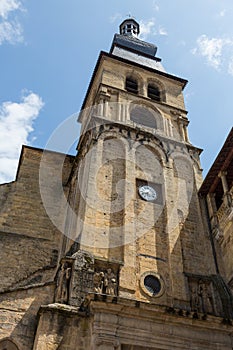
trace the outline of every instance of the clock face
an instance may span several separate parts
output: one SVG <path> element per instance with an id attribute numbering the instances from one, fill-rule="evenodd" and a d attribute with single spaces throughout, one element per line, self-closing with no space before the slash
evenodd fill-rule
<path id="1" fill-rule="evenodd" d="M 157 194 L 154 188 L 150 186 L 146 185 L 143 185 L 139 187 L 139 193 L 141 197 L 142 198 L 147 201 L 155 201 L 157 198 Z"/>

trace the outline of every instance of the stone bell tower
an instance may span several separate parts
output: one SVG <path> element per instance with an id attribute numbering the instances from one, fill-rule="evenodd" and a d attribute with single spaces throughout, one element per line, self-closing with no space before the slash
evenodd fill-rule
<path id="1" fill-rule="evenodd" d="M 198 192 L 202 179 L 199 157 L 201 150 L 190 143 L 187 130 L 188 120 L 183 97 L 183 90 L 187 84 L 186 80 L 166 72 L 157 56 L 157 47 L 138 38 L 140 27 L 134 19 L 129 18 L 120 25 L 120 34 L 115 34 L 109 54 L 101 51 L 78 118 L 82 126 L 78 150 L 70 178 L 68 199 L 70 206 L 65 223 L 66 237 L 63 243 L 63 256 L 60 271 L 57 276 L 56 305 L 65 304 L 63 311 L 81 320 L 85 326 L 82 330 L 83 347 L 76 344 L 76 349 L 126 350 L 167 349 L 231 349 L 229 331 L 232 315 L 231 295 L 217 271 L 205 210 L 199 203 Z"/>
<path id="2" fill-rule="evenodd" d="M 140 30 L 137 22 L 131 18 L 124 21 L 120 26 L 120 33 L 114 36 L 110 53 L 101 53 L 78 120 L 82 123 L 82 135 L 78 147 L 77 167 L 74 168 L 73 185 L 77 192 L 74 200 L 76 217 L 71 233 L 82 249 L 90 252 L 98 259 L 105 259 L 111 264 L 118 264 L 118 295 L 146 302 L 150 301 L 162 303 L 168 306 L 188 306 L 190 297 L 187 288 L 188 279 L 186 273 L 207 275 L 216 273 L 208 235 L 202 219 L 197 194 L 197 189 L 201 180 L 201 173 L 199 161 L 200 150 L 190 144 L 187 133 L 188 120 L 182 93 L 187 81 L 181 78 L 166 73 L 161 63 L 161 59 L 156 57 L 157 49 L 155 45 L 141 41 L 137 36 Z"/>

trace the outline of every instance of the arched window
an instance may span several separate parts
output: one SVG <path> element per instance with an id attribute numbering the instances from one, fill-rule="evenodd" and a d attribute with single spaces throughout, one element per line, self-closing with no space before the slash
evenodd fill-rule
<path id="1" fill-rule="evenodd" d="M 147 93 L 148 97 L 154 100 L 159 101 L 161 100 L 160 91 L 158 87 L 153 84 L 148 84 L 148 89 Z"/>
<path id="2" fill-rule="evenodd" d="M 5 340 L 0 341 L 0 350 L 19 350 L 17 346 L 10 340 L 9 339 L 5 339 Z"/>
<path id="3" fill-rule="evenodd" d="M 136 123 L 139 124 L 152 128 L 156 129 L 157 127 L 155 116 L 153 113 L 144 107 L 139 106 L 135 106 L 137 107 L 133 108 L 130 114 L 130 119 Z"/>
<path id="4" fill-rule="evenodd" d="M 138 92 L 138 83 L 136 79 L 129 77 L 127 77 L 126 80 L 125 87 L 127 91 L 137 94 Z"/>

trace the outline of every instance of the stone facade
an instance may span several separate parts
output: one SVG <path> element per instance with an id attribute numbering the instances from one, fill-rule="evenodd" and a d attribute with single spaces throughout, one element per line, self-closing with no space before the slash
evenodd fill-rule
<path id="1" fill-rule="evenodd" d="M 205 179 L 201 187 L 200 192 L 201 200 L 208 213 L 209 223 L 212 234 L 215 252 L 218 262 L 218 268 L 220 272 L 224 277 L 233 292 L 233 266 L 232 262 L 233 250 L 233 246 L 232 242 L 233 236 L 233 156 L 232 152 L 233 142 L 233 130 L 231 130 L 224 144 Z"/>
<path id="2" fill-rule="evenodd" d="M 222 241 L 219 248 L 214 240 L 215 227 L 207 225 L 209 216 L 203 197 L 208 191 L 203 192 L 202 175 L 199 158 L 201 151 L 190 143 L 187 131 L 188 121 L 182 93 L 187 81 L 164 72 L 158 58 L 154 57 L 155 47 L 136 38 L 122 36 L 120 42 L 114 39 L 111 53 L 101 53 L 87 93 L 79 119 L 82 125 L 82 134 L 80 138 L 76 157 L 31 148 L 23 146 L 16 181 L 0 186 L 1 281 L 0 286 L 0 350 L 85 350 L 166 350 L 170 349 L 215 350 L 232 350 L 232 321 L 233 315 L 231 287 L 232 265 L 230 258 L 231 247 Z M 226 242 L 232 233 L 231 219 L 221 206 L 216 218 L 223 211 L 228 220 L 223 229 L 223 220 L 219 218 Z M 230 204 L 229 189 L 225 188 L 224 206 Z M 124 28 L 134 28 L 135 21 L 131 19 L 124 22 Z M 132 44 L 138 51 L 132 50 Z"/>

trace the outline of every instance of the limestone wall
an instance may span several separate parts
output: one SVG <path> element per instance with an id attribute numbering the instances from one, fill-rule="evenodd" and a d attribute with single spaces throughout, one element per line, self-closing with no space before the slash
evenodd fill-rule
<path id="1" fill-rule="evenodd" d="M 32 350 L 33 348 L 34 338 L 37 327 L 37 314 L 41 305 L 49 303 L 53 301 L 54 291 L 54 285 L 48 285 L 42 287 L 23 289 L 3 294 L 0 294 L 0 340 L 5 339 L 11 339 L 18 346 L 19 350 Z"/>
<path id="2" fill-rule="evenodd" d="M 39 182 L 39 174 L 41 158 L 43 153 L 41 150 L 24 147 L 22 153 L 16 181 L 10 184 L 1 185 L 0 198 L 0 241 L 1 251 L 0 268 L 1 272 L 0 287 L 1 291 L 21 286 L 44 282 L 52 277 L 58 261 L 60 252 L 60 246 L 64 235 L 53 225 L 44 207 L 41 196 L 41 188 Z M 57 175 L 59 161 L 63 156 L 59 154 L 50 152 L 46 160 L 46 166 L 48 177 L 53 179 L 54 183 L 53 192 L 51 199 L 51 203 L 53 211 L 58 218 L 60 214 L 60 197 L 59 184 L 66 181 L 69 175 L 72 164 L 72 158 L 66 158 L 63 174 L 63 179 Z M 46 178 L 44 184 L 46 190 Z"/>

